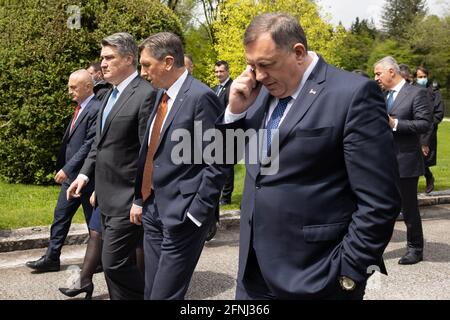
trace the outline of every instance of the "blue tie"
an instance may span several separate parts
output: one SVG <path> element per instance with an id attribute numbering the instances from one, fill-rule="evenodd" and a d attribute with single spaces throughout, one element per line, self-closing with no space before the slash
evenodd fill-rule
<path id="1" fill-rule="evenodd" d="M 271 147 L 273 132 L 274 130 L 278 129 L 280 123 L 284 113 L 288 104 L 292 98 L 293 97 L 289 96 L 288 97 L 280 99 L 277 105 L 271 115 L 266 127 L 267 131 L 267 154 L 269 154 L 270 147 Z"/>
<path id="2" fill-rule="evenodd" d="M 102 123 L 101 130 L 103 131 L 104 126 L 107 118 L 115 103 L 117 98 L 118 90 L 119 89 L 115 88 L 109 98 L 106 106 L 104 109 L 102 117 Z"/>
<path id="3" fill-rule="evenodd" d="M 223 86 L 220 84 L 219 84 L 216 91 L 216 95 L 219 96 L 222 90 Z"/>
<path id="4" fill-rule="evenodd" d="M 392 90 L 391 92 L 390 90 L 387 96 L 387 100 L 386 102 L 387 108 L 387 112 L 389 113 L 391 112 L 394 101 L 394 92 L 396 92 Z"/>

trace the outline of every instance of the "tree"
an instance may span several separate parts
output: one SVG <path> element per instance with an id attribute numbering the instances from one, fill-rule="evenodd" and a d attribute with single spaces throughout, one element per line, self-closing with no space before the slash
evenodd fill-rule
<path id="1" fill-rule="evenodd" d="M 246 64 L 242 39 L 245 30 L 252 18 L 261 13 L 268 12 L 286 12 L 298 18 L 307 35 L 309 49 L 316 51 L 326 59 L 330 63 L 340 66 L 341 62 L 339 52 L 344 47 L 345 31 L 342 27 L 335 30 L 331 25 L 322 20 L 319 14 L 317 6 L 314 1 L 306 0 L 277 0 L 279 1 L 265 0 L 256 1 L 248 0 L 228 0 L 222 5 L 218 19 L 214 22 L 214 29 L 216 36 L 217 42 L 214 47 L 218 54 L 218 58 L 229 61 L 231 74 L 233 78 L 241 73 Z"/>
<path id="2" fill-rule="evenodd" d="M 180 22 L 173 12 L 155 0 L 136 0 L 132 1 L 110 0 L 81 0 L 77 2 L 78 9 L 71 11 L 69 6 L 74 2 L 69 0 L 21 0 L 21 1 L 0 1 L 0 83 L 0 175 L 10 182 L 37 183 L 47 183 L 52 182 L 55 161 L 65 126 L 72 110 L 67 92 L 67 83 L 70 73 L 78 69 L 87 67 L 88 63 L 99 59 L 100 41 L 106 35 L 120 31 L 126 31 L 132 34 L 138 42 L 154 32 L 165 30 L 182 35 Z"/>
<path id="3" fill-rule="evenodd" d="M 399 40 L 403 39 L 408 30 L 418 19 L 422 19 L 427 14 L 426 0 L 386 0 L 382 15 L 382 25 L 388 36 Z"/>

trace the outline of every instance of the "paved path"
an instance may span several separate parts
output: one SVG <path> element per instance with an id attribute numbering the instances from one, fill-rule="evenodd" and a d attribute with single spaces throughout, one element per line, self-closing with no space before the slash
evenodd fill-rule
<path id="1" fill-rule="evenodd" d="M 404 222 L 396 222 L 394 235 L 385 253 L 386 265 L 389 273 L 388 277 L 378 274 L 371 278 L 365 298 L 370 300 L 377 299 L 450 299 L 450 205 L 443 205 L 424 208 L 427 212 L 423 225 L 426 239 L 425 256 L 425 261 L 416 265 L 408 266 L 401 266 L 396 263 L 404 252 L 406 234 Z M 85 245 L 64 246 L 62 258 L 63 269 L 59 272 L 40 274 L 32 274 L 28 268 L 24 267 L 25 261 L 39 257 L 46 249 L 37 249 L 4 253 L 0 253 L 0 299 L 65 299 L 66 297 L 59 293 L 58 287 L 68 285 L 67 280 L 76 272 L 75 268 L 81 263 L 85 249 Z M 206 245 L 194 275 L 186 299 L 202 300 L 207 299 L 233 299 L 235 290 L 235 281 L 237 269 L 238 241 L 238 231 L 235 226 L 230 229 L 219 231 L 215 239 Z M 102 272 L 94 276 L 95 287 L 94 292 L 94 299 L 108 299 L 107 289 Z"/>

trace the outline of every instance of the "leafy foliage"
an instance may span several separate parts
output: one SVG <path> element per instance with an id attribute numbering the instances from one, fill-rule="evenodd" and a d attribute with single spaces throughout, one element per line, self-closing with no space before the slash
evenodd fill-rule
<path id="1" fill-rule="evenodd" d="M 67 92 L 67 83 L 70 73 L 78 69 L 86 67 L 88 63 L 99 59 L 100 41 L 106 35 L 120 31 L 130 32 L 138 42 L 152 33 L 163 30 L 172 31 L 181 35 L 181 26 L 178 18 L 166 7 L 154 0 L 121 1 L 117 0 L 83 0 L 76 2 L 81 12 L 81 29 L 68 28 L 68 21 L 71 15 L 66 9 L 74 2 L 67 0 L 31 0 L 13 1 L 0 1 L 0 82 L 0 175 L 10 182 L 19 183 L 48 183 L 52 181 L 57 152 L 65 126 L 73 110 Z"/>

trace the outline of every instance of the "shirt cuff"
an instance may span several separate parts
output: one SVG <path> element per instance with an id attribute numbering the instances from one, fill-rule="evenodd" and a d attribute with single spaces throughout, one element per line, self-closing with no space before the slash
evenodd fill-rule
<path id="1" fill-rule="evenodd" d="M 83 174 L 79 174 L 77 178 L 81 178 L 86 181 L 87 184 L 89 182 L 89 178 L 85 175 Z"/>
<path id="2" fill-rule="evenodd" d="M 225 111 L 224 118 L 224 120 L 225 124 L 232 123 L 245 117 L 246 113 L 246 111 L 240 114 L 234 114 L 229 111 L 229 107 L 228 105 Z"/>
<path id="3" fill-rule="evenodd" d="M 392 130 L 395 131 L 397 131 L 398 121 L 398 119 L 394 119 L 394 126 Z"/>
<path id="4" fill-rule="evenodd" d="M 199 227 L 203 226 L 202 225 L 202 223 L 201 223 L 196 219 L 188 212 L 187 213 L 188 218 L 192 220 L 193 223 L 194 221 L 194 225 L 195 224 Z"/>

